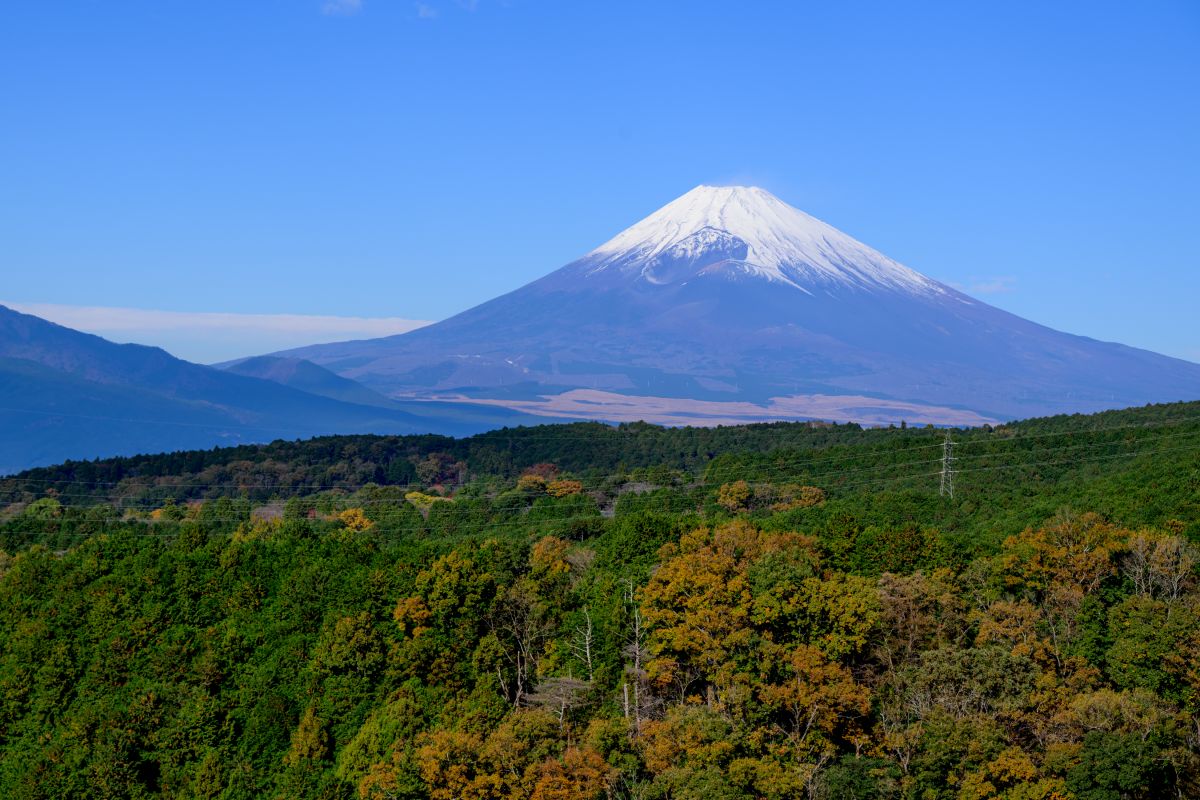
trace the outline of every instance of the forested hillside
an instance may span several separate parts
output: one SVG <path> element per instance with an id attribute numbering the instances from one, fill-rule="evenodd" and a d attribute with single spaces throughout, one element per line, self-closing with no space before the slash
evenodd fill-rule
<path id="1" fill-rule="evenodd" d="M 506 430 L 460 440 L 437 437 L 346 437 L 75 464 L 32 471 L 0 482 L 0 787 L 3 797 L 354 798 L 696 798 L 977 798 L 1105 800 L 1200 796 L 1200 404 L 1176 404 L 954 432 L 928 429 L 861 430 L 855 426 L 767 425 L 714 429 L 573 425 Z"/>

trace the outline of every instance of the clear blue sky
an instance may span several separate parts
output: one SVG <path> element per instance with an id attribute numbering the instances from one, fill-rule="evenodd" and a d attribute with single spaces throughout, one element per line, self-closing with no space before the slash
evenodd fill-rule
<path id="1" fill-rule="evenodd" d="M 987 301 L 1054 327 L 1200 360 L 1200 3 L 1180 2 L 785 3 L 331 0 L 232 0 L 213 2 L 45 2 L 8 3 L 0 20 L 0 300 L 190 311 L 442 318 L 559 267 L 697 183 L 756 183 L 927 275 L 971 290 Z"/>

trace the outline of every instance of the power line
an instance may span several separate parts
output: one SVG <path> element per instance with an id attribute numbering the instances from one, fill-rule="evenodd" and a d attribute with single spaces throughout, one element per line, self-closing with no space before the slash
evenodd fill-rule
<path id="1" fill-rule="evenodd" d="M 1180 447 L 1145 450 L 1062 461 L 1041 461 L 1018 464 L 971 468 L 956 471 L 960 473 L 1028 468 L 1040 466 L 1068 466 L 1120 458 L 1159 454 L 1165 452 L 1200 451 L 1200 444 Z M 530 519 L 483 522 L 484 533 L 497 528 L 509 528 L 518 526 L 528 528 L 540 523 L 566 524 L 577 521 L 594 521 L 606 519 L 602 514 L 566 515 L 548 514 L 542 510 L 536 519 Z M 940 475 L 940 471 L 914 475 L 892 476 L 843 485 L 835 488 L 844 489 L 902 481 L 908 481 Z M 78 532 L 10 531 L 10 535 L 27 535 L 31 537 L 44 537 L 49 539 L 65 537 L 87 538 L 96 534 Z M 251 521 L 251 515 L 235 517 L 206 517 L 185 519 L 177 522 L 212 523 L 242 523 Z M 426 532 L 429 527 L 428 523 L 423 525 L 388 528 L 388 533 Z M 136 532 L 125 531 L 128 535 L 164 538 L 175 535 L 171 533 Z M 439 513 L 469 512 L 475 510 L 466 508 L 456 509 L 448 504 Z M 154 524 L 150 521 L 125 519 L 117 522 L 139 524 Z M 64 506 L 70 508 L 95 508 L 95 506 Z M 402 503 L 406 501 L 388 500 L 377 502 Z M 223 533 L 216 536 L 232 536 L 234 533 Z M 361 502 L 354 507 L 366 505 Z"/>
<path id="2" fill-rule="evenodd" d="M 1060 461 L 1039 461 L 1022 464 L 1018 464 L 976 467 L 958 470 L 958 474 L 967 473 L 1026 468 L 1040 466 L 1063 466 L 1095 462 L 1120 458 L 1159 454 L 1170 452 L 1200 451 L 1200 444 L 1178 447 L 1162 448 L 1096 456 L 1090 458 L 1072 459 Z"/>
<path id="3" fill-rule="evenodd" d="M 457 442 L 471 442 L 486 446 L 498 438 L 507 438 L 510 452 L 514 444 L 543 439 L 556 440 L 599 440 L 598 444 L 621 443 L 604 437 L 613 435 L 635 438 L 644 432 L 601 420 L 566 420 L 552 421 L 548 418 L 544 425 L 595 424 L 607 429 L 588 434 L 532 433 L 509 433 L 502 429 L 461 437 L 430 433 L 338 434 L 314 434 L 308 429 L 274 427 L 262 425 L 247 426 L 246 430 L 285 432 L 303 435 L 308 438 L 284 441 L 299 443 L 314 438 L 345 436 L 371 436 L 399 438 L 433 437 L 450 439 Z M 1146 429 L 1184 424 L 1200 419 L 1200 415 L 1160 423 L 1134 423 L 1106 428 L 1085 428 L 1077 430 L 1013 436 L 1001 435 L 1005 426 L 998 426 L 982 436 L 973 435 L 959 445 L 970 447 L 997 442 L 1011 442 L 1062 436 L 1089 435 L 1117 430 Z M 192 423 L 144 418 L 125 418 L 74 414 L 55 411 L 0 407 L 1 411 L 111 421 L 176 425 L 201 428 L 227 428 L 227 423 Z M 820 426 L 810 424 L 828 422 L 821 420 L 766 420 L 757 422 L 747 421 L 740 426 L 783 424 L 808 425 L 811 430 L 822 430 Z M 50 482 L 50 479 L 24 478 L 0 477 L 0 481 L 35 481 Z M 97 485 L 121 482 L 89 482 L 60 480 L 55 482 Z M 930 449 L 945 445 L 933 444 L 907 448 L 903 450 Z M 143 454 L 118 458 L 134 459 L 146 457 L 153 458 L 159 454 Z M 262 447 L 273 443 L 245 442 L 241 446 Z M 517 425 L 512 431 L 531 430 L 537 426 Z M 906 434 L 921 437 L 920 429 L 913 429 Z M 891 430 L 866 428 L 863 433 Z M 313 486 L 308 488 L 345 488 L 334 486 Z M 665 426 L 652 426 L 664 430 L 678 430 Z M 972 433 L 983 431 L 978 429 L 967 429 Z M 830 447 L 852 446 L 836 444 Z M 838 460 L 839 455 L 826 460 Z"/>
<path id="4" fill-rule="evenodd" d="M 944 440 L 938 447 L 943 450 L 941 458 L 924 460 L 900 460 L 868 467 L 841 468 L 815 472 L 805 468 L 812 464 L 821 464 L 839 460 L 854 461 L 877 455 L 898 455 L 927 448 L 907 448 L 898 451 L 872 452 L 835 457 L 811 459 L 801 456 L 791 459 L 773 460 L 767 465 L 750 464 L 743 467 L 750 472 L 769 477 L 806 479 L 815 481 L 942 462 L 943 471 L 952 482 L 952 473 L 965 471 L 956 465 L 961 460 L 980 461 L 1018 456 L 1027 451 L 1017 451 L 980 453 L 964 457 L 951 453 L 947 464 L 946 444 Z M 384 484 L 343 482 L 332 484 L 286 484 L 274 482 L 251 481 L 228 483 L 186 483 L 170 482 L 170 476 L 133 476 L 119 481 L 85 481 L 61 479 L 34 479 L 13 482 L 51 484 L 58 486 L 118 486 L 127 490 L 140 489 L 170 492 L 180 489 L 232 489 L 243 492 L 259 491 L 286 492 L 290 489 L 292 497 L 311 495 L 323 491 L 359 491 L 373 484 L 382 490 L 413 491 L 425 488 L 425 484 Z M 1087 451 L 1131 445 L 1128 441 L 1102 441 L 1055 448 L 1055 453 L 1079 450 Z M 629 473 L 611 473 L 597 476 L 584 476 L 584 485 L 598 486 Z M 100 498 L 99 493 L 83 491 L 60 491 L 56 497 Z M 1200 437 L 1198 430 L 1157 436 L 1155 440 Z M 692 482 L 691 486 L 715 485 L 719 482 L 700 479 Z M 613 489 L 617 490 L 640 482 L 627 480 Z M 138 478 L 166 481 L 161 483 L 139 482 Z M 759 453 L 747 453 L 750 458 L 758 457 Z M 961 446 L 961 442 L 953 441 L 951 447 Z"/>
<path id="5" fill-rule="evenodd" d="M 1171 452 L 1200 451 L 1200 445 L 1187 445 L 1182 447 L 1162 448 L 1056 461 L 1037 461 L 1015 464 L 968 468 L 954 472 L 964 473 L 1031 468 L 1041 466 L 1070 466 L 1120 458 L 1127 458 Z M 561 516 L 546 509 L 537 512 L 538 519 L 488 522 L 483 523 L 486 528 L 519 526 L 528 526 L 541 522 L 561 522 L 577 520 L 595 520 L 605 518 L 601 515 L 593 514 L 580 516 L 573 514 L 573 510 L 563 509 L 567 514 Z M 941 471 L 889 476 L 829 487 L 842 490 L 864 486 L 914 480 L 940 475 Z M 439 514 L 464 515 L 482 510 L 463 506 L 455 507 L 452 500 L 440 505 Z M 249 520 L 250 514 L 236 517 L 203 517 L 186 520 L 199 523 L 212 522 L 245 522 Z M 403 505 L 407 501 L 396 498 L 372 501 L 358 501 L 354 507 L 366 507 L 389 504 Z M 429 525 L 423 525 L 391 529 L 398 531 L 425 531 Z M 682 488 L 703 488 L 718 485 L 701 483 Z M 34 535 L 91 535 L 87 534 L 46 534 L 42 532 L 29 532 Z M 77 505 L 64 507 L 89 509 L 97 506 Z M 528 508 L 521 513 L 529 514 Z"/>
<path id="6" fill-rule="evenodd" d="M 86 486 L 119 486 L 127 488 L 170 489 L 184 488 L 252 490 L 287 488 L 281 485 L 253 485 L 247 482 L 214 483 L 172 482 L 172 475 L 132 475 L 116 481 L 14 477 L 0 479 L 0 484 L 6 483 L 19 485 L 44 484 Z M 945 450 L 945 441 L 937 444 L 893 449 L 874 448 L 858 453 L 852 452 L 813 458 L 803 455 L 794 455 L 787 459 L 772 458 L 771 451 L 744 451 L 720 455 L 734 458 L 770 460 L 766 465 L 752 464 L 747 467 L 756 472 L 780 473 L 791 465 L 800 473 L 801 467 L 838 461 L 855 461 L 881 456 L 894 456 L 936 448 Z M 1019 437 L 1004 437 L 997 440 L 954 442 L 955 448 L 982 444 L 1001 446 L 1026 440 L 1065 435 L 1060 433 Z M 303 484 L 297 488 L 309 491 L 332 490 L 358 490 L 375 481 L 364 483 Z M 1134 429 L 1151 430 L 1179 425 L 1181 421 L 1167 423 L 1124 426 L 1078 432 L 1085 434 L 1100 434 L 1112 431 Z M 1104 447 L 1121 446 L 1130 443 L 1121 441 L 1099 441 L 1054 448 L 1056 452 Z M 954 455 L 955 460 L 982 460 L 995 457 L 1006 457 L 1015 453 L 993 451 L 964 456 Z M 896 464 L 886 464 L 878 466 L 826 472 L 808 473 L 811 477 L 892 468 Z M 601 482 L 627 473 L 582 476 L 589 482 Z M 1200 436 L 1198 430 L 1154 437 L 1160 439 Z M 376 484 L 382 486 L 412 489 L 422 488 L 425 484 Z M 825 452 L 834 447 L 854 448 L 854 444 L 837 444 L 817 452 Z M 941 457 L 922 462 L 899 462 L 900 467 L 909 463 L 931 463 L 942 461 Z M 711 469 L 716 461 L 715 457 L 703 465 Z M 650 469 L 661 467 L 675 469 L 666 465 L 653 465 Z M 211 465 L 209 469 L 227 467 L 227 465 Z M 254 467 L 260 467 L 266 462 L 255 462 Z"/>
<path id="7" fill-rule="evenodd" d="M 983 432 L 981 428 L 969 429 L 963 432 L 969 434 L 967 438 L 959 442 L 960 446 L 971 447 L 985 444 L 1015 442 L 1065 436 L 1083 436 L 1125 430 L 1150 430 L 1166 427 L 1173 427 L 1193 422 L 1200 422 L 1200 415 L 1196 415 L 1159 422 L 1143 422 L 1105 427 L 1083 428 L 1072 430 L 1031 434 L 1005 435 L 1007 426 L 993 428 L 991 432 Z"/>
<path id="8" fill-rule="evenodd" d="M 1004 464 L 957 469 L 954 465 L 953 442 L 949 445 L 949 454 L 943 441 L 943 460 L 942 470 L 930 474 L 943 476 L 943 487 L 948 476 L 949 480 L 948 492 L 953 492 L 953 474 L 958 473 L 967 473 L 998 470 L 1030 468 L 1040 466 L 1068 466 L 1074 464 L 1151 454 L 1195 450 L 1195 446 L 1156 449 L 1107 454 L 1090 458 L 1025 462 L 1014 464 Z M 806 473 L 805 478 L 816 478 L 829 477 L 828 488 L 844 490 L 867 485 L 878 485 L 904 480 L 915 480 L 921 478 L 922 474 L 899 474 L 849 483 L 845 482 L 844 477 L 869 473 L 882 469 L 896 470 L 918 467 L 931 461 L 909 461 L 896 464 L 889 464 L 853 470 L 835 470 L 825 473 Z M 1077 445 L 1069 448 L 1057 448 L 1056 452 L 1069 449 L 1076 450 L 1082 448 L 1088 450 L 1116 447 L 1134 443 L 1127 442 L 1097 442 Z M 484 510 L 467 506 L 455 506 L 447 504 L 439 513 L 456 515 L 478 513 Z M 355 505 L 367 507 L 374 505 L 399 504 L 406 502 L 398 498 L 385 498 L 377 500 L 360 500 Z M 683 491 L 702 489 L 716 485 L 720 482 L 700 480 L 678 488 Z M 1005 453 L 976 454 L 975 459 L 1016 456 L 1021 453 L 1012 451 Z M 1199 436 L 1200 431 L 1169 434 L 1159 439 Z M 245 517 L 227 518 L 216 518 L 210 517 L 200 521 L 220 521 L 235 522 L 244 521 Z M 64 503 L 65 508 L 96 508 L 98 504 L 82 504 Z M 547 510 L 540 510 L 537 516 L 549 522 L 556 518 L 556 514 L 547 514 Z M 125 505 L 124 510 L 155 510 L 147 506 Z M 64 493 L 60 497 L 93 497 L 88 494 Z M 768 475 L 782 475 L 782 469 L 772 468 L 766 471 Z M 335 487 L 346 491 L 356 488 L 352 485 Z M 179 484 L 162 486 L 165 489 L 178 488 Z M 400 491 L 407 487 L 380 487 Z M 510 524 L 529 524 L 527 520 Z M 790 474 L 786 477 L 800 477 Z M 622 488 L 631 485 L 627 482 Z M 310 487 L 298 487 L 302 490 Z"/>
<path id="9" fill-rule="evenodd" d="M 814 480 L 835 476 L 856 475 L 900 468 L 938 463 L 939 459 L 902 461 L 874 466 L 816 472 L 800 469 L 788 470 L 785 466 L 775 465 L 753 469 L 755 473 L 784 478 L 788 477 Z M 91 485 L 95 483 L 136 488 L 170 490 L 182 488 L 219 488 L 246 491 L 264 490 L 279 491 L 289 487 L 281 485 L 253 485 L 246 483 L 214 484 L 197 483 L 185 484 L 176 483 L 146 484 L 114 482 L 56 481 L 56 484 L 74 484 Z M 426 484 L 375 484 L 369 482 L 360 484 L 300 485 L 295 486 L 296 491 L 307 491 L 311 493 L 321 490 L 359 491 L 373 485 L 378 489 L 394 491 L 416 491 L 426 488 Z M 585 476 L 584 485 L 598 486 L 614 478 L 628 476 L 614 473 L 600 476 Z M 82 491 L 63 491 L 56 493 L 55 497 L 96 497 L 97 493 Z M 685 485 L 691 487 L 719 485 L 725 481 L 711 481 L 700 479 Z M 641 481 L 625 480 L 617 489 L 639 484 Z M 457 488 L 465 484 L 448 484 Z"/>
<path id="10" fill-rule="evenodd" d="M 779 475 L 791 465 L 808 479 L 817 480 L 830 475 L 848 475 L 907 466 L 914 462 L 905 462 L 813 473 L 804 467 L 836 461 L 852 461 L 887 455 L 896 455 L 939 447 L 945 451 L 945 443 L 894 448 L 885 446 L 896 441 L 878 443 L 839 443 L 812 450 L 827 453 L 822 458 L 795 454 L 789 459 L 775 459 L 767 466 L 752 464 L 747 467 L 758 474 Z M 90 481 L 25 477 L 9 477 L 0 481 L 15 487 L 9 491 L 31 491 L 29 484 L 80 486 L 115 486 L 123 488 L 172 491 L 178 489 L 232 489 L 240 491 L 286 491 L 289 487 L 279 484 L 263 485 L 262 481 L 227 483 L 191 483 L 169 482 L 172 476 L 132 475 L 117 481 Z M 1000 446 L 1052 437 L 1073 436 L 1094 436 L 1121 430 L 1152 430 L 1185 424 L 1200 417 L 1189 417 L 1169 421 L 1142 423 L 1020 436 L 1003 436 L 997 435 L 971 436 L 964 442 L 954 442 L 954 445 L 973 447 L 981 445 Z M 514 445 L 533 439 L 559 439 L 596 441 L 600 444 L 621 444 L 638 434 L 607 426 L 607 430 L 584 435 L 507 433 L 503 430 L 485 433 L 457 441 L 477 440 L 484 448 L 506 438 L 511 458 Z M 292 497 L 302 492 L 312 493 L 324 490 L 354 491 L 366 487 L 366 483 L 341 482 L 333 484 L 304 484 L 293 487 Z M 1128 442 L 1089 442 L 1055 450 L 1091 449 L 1109 446 L 1119 446 Z M 725 455 L 747 459 L 770 459 L 770 451 L 745 451 Z M 995 457 L 1006 457 L 1014 454 L 995 451 L 972 454 L 964 457 L 971 460 L 983 460 Z M 828 451 L 837 448 L 854 448 L 868 446 L 865 452 L 828 455 Z M 98 493 L 67 492 L 59 496 L 102 499 Z M 948 492 L 953 493 L 953 461 L 945 474 L 949 482 Z M 588 482 L 601 482 L 617 475 L 585 476 Z M 703 466 L 708 469 L 713 468 L 716 458 L 707 461 Z M 414 489 L 421 488 L 419 484 L 407 484 L 400 488 Z M 1198 431 L 1171 435 L 1176 436 L 1200 435 Z M 207 468 L 223 468 L 229 464 L 214 464 Z M 615 432 L 617 439 L 608 439 L 609 431 Z M 956 460 L 963 457 L 951 454 L 951 459 Z"/>
<path id="11" fill-rule="evenodd" d="M 1148 440 L 1148 438 L 1140 440 L 1121 439 L 1086 442 L 1074 445 L 1062 446 L 1057 445 L 1053 446 L 1053 452 L 1058 453 L 1075 450 L 1125 446 Z M 971 455 L 961 456 L 955 456 L 956 460 L 975 461 L 980 461 L 999 456 L 1003 457 L 1020 453 L 1035 453 L 1032 449 L 1019 450 L 982 452 Z M 1169 439 L 1186 438 L 1200 436 L 1200 429 L 1182 432 L 1157 435 L 1151 440 L 1156 442 Z M 955 441 L 955 447 L 962 447 L 973 443 L 969 442 Z M 1003 444 L 1003 442 L 997 442 L 993 444 Z"/>
<path id="12" fill-rule="evenodd" d="M 525 507 L 519 512 L 523 516 L 535 515 L 535 519 L 482 523 L 487 527 L 519 525 L 529 526 L 541 522 L 559 522 L 581 519 L 596 520 L 606 518 L 600 513 L 578 516 L 574 509 L 537 509 Z M 841 490 L 899 482 L 923 480 L 938 473 L 934 472 L 921 472 L 916 474 L 892 475 L 837 485 L 837 489 Z M 498 509 L 479 509 L 447 499 L 433 504 L 438 508 L 438 517 L 446 515 L 464 517 L 476 513 L 498 513 Z M 351 507 L 368 508 L 393 505 L 398 507 L 408 505 L 408 501 L 401 498 L 355 501 Z M 217 517 L 203 516 L 187 518 L 181 521 L 201 523 L 218 522 L 247 522 L 254 516 L 251 512 L 237 517 Z M 679 489 L 704 489 L 718 486 L 718 483 L 696 483 Z M 63 504 L 62 508 L 79 509 L 94 509 L 102 506 L 77 504 Z M 136 507 L 128 506 L 118 510 L 149 512 L 161 507 Z M 425 531 L 427 525 L 393 528 L 389 530 Z M 751 483 L 752 486 L 768 486 L 771 484 Z M 143 520 L 128 520 L 138 522 L 150 522 Z"/>

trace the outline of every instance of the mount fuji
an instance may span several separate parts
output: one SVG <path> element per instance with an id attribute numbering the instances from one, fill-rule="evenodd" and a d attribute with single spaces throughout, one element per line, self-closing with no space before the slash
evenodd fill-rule
<path id="1" fill-rule="evenodd" d="M 281 354 L 306 359 L 393 397 L 454 400 L 504 406 L 544 415 L 696 424 L 813 418 L 852 420 L 875 424 L 896 421 L 971 424 L 1066 412 L 1081 412 L 1200 397 L 1200 365 L 1117 344 L 1063 333 L 995 308 L 905 266 L 759 188 L 700 186 L 681 196 L 581 258 L 525 286 L 431 326 L 397 336 L 306 347 Z"/>

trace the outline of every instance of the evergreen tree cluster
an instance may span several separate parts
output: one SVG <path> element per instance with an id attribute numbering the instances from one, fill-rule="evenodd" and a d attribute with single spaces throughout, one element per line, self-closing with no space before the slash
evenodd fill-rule
<path id="1" fill-rule="evenodd" d="M 959 457 L 954 498 L 937 495 L 943 431 L 803 425 L 671 430 L 645 426 L 546 426 L 466 439 L 355 437 L 64 465 L 5 479 L 0 542 L 0 796 L 16 798 L 401 798 L 443 800 L 854 798 L 1088 800 L 1200 796 L 1200 404 L 1182 404 L 952 432 Z"/>

